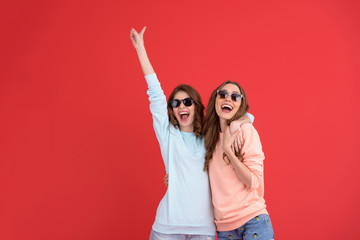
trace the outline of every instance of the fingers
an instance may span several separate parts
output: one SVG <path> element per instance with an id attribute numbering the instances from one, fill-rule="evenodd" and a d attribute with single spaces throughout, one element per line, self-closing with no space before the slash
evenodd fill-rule
<path id="1" fill-rule="evenodd" d="M 131 28 L 130 33 L 130 38 L 134 39 L 138 34 L 136 30 L 133 28 Z"/>
<path id="2" fill-rule="evenodd" d="M 234 133 L 230 133 L 229 127 L 228 127 L 225 129 L 224 136 L 227 136 L 224 138 L 228 139 L 232 144 L 234 142 L 235 138 L 239 132 L 240 130 L 241 129 L 237 129 Z"/>
<path id="3" fill-rule="evenodd" d="M 136 31 L 133 29 L 131 29 L 130 32 L 130 37 L 132 40 L 136 38 L 135 37 Z"/>
<path id="4" fill-rule="evenodd" d="M 225 148 L 230 147 L 230 149 L 235 155 L 237 151 L 238 152 L 239 152 L 239 148 L 238 143 L 236 140 L 237 136 L 238 137 L 240 130 L 241 129 L 236 130 L 234 133 L 230 133 L 230 129 L 231 128 L 227 127 L 224 132 L 224 141 L 223 143 Z"/>
<path id="5" fill-rule="evenodd" d="M 234 147 L 236 152 L 239 152 L 239 136 L 237 136 L 234 141 L 234 146 L 236 147 Z"/>
<path id="6" fill-rule="evenodd" d="M 245 152 L 242 154 L 241 155 L 241 161 L 243 161 L 244 160 Z"/>
<path id="7" fill-rule="evenodd" d="M 235 145 L 237 152 L 240 152 L 242 144 L 241 139 L 241 131 L 239 131 L 239 132 L 235 139 Z"/>
<path id="8" fill-rule="evenodd" d="M 144 26 L 140 33 L 140 35 L 143 35 L 146 29 L 146 26 Z"/>
<path id="9" fill-rule="evenodd" d="M 239 152 L 238 140 L 239 136 L 238 135 L 238 131 L 234 132 L 237 133 L 232 135 L 234 136 L 233 143 L 234 149 L 234 153 Z"/>
<path id="10" fill-rule="evenodd" d="M 240 129 L 238 129 L 233 133 L 231 135 L 231 139 L 234 141 L 238 135 L 240 131 Z"/>
<path id="11" fill-rule="evenodd" d="M 147 27 L 145 25 L 142 30 L 141 30 L 139 34 L 134 28 L 131 28 L 130 33 L 130 35 L 137 35 L 138 34 L 142 36 L 144 33 Z"/>
<path id="12" fill-rule="evenodd" d="M 168 186 L 168 175 L 167 173 L 164 177 L 164 183 L 167 188 Z"/>

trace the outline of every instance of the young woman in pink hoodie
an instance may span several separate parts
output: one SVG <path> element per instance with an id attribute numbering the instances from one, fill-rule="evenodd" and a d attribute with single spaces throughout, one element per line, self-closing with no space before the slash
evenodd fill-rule
<path id="1" fill-rule="evenodd" d="M 206 111 L 204 128 L 206 153 L 204 170 L 208 171 L 209 175 L 217 234 L 219 240 L 228 239 L 237 239 L 241 240 L 256 239 L 267 240 L 274 239 L 274 233 L 269 215 L 266 209 L 264 197 L 264 189 L 263 166 L 264 155 L 258 133 L 251 123 L 244 123 L 236 129 L 231 123 L 245 115 L 249 108 L 247 98 L 242 87 L 237 82 L 226 81 L 214 90 L 211 95 Z M 235 151 L 232 147 L 233 140 L 240 134 L 241 143 L 241 147 L 240 151 Z"/>

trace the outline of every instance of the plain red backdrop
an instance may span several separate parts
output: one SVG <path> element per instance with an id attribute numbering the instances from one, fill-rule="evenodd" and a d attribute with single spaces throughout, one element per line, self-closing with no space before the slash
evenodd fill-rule
<path id="1" fill-rule="evenodd" d="M 140 30 L 146 24 L 145 42 L 150 58 L 167 95 L 180 83 L 190 83 L 200 92 L 206 105 L 211 91 L 222 82 L 228 79 L 239 81 L 246 91 L 250 101 L 250 112 L 256 116 L 254 124 L 260 134 L 265 154 L 265 197 L 273 223 L 277 239 L 360 239 L 360 229 L 357 225 L 360 212 L 359 181 L 359 148 L 360 10 L 359 1 L 265 1 L 149 1 L 9 1 L 1 3 L 0 125 L 0 240 L 42 240 L 148 239 L 158 203 L 166 190 L 163 183 L 164 169 L 149 110 L 145 81 L 129 36 L 130 27 Z"/>

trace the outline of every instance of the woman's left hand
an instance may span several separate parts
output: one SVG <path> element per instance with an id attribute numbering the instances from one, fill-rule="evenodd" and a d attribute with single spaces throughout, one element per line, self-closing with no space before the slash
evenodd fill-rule
<path id="1" fill-rule="evenodd" d="M 169 176 L 167 173 L 164 177 L 164 183 L 167 188 L 168 186 L 168 182 Z"/>
<path id="2" fill-rule="evenodd" d="M 226 155 L 228 155 L 232 153 L 234 154 L 232 145 L 233 145 L 235 139 L 239 133 L 240 131 L 240 129 L 237 129 L 235 132 L 231 133 L 229 128 L 228 126 L 225 130 L 223 137 L 223 151 L 224 151 Z"/>
<path id="3" fill-rule="evenodd" d="M 146 26 L 138 33 L 133 27 L 130 31 L 130 38 L 132 42 L 135 49 L 140 49 L 144 47 L 144 38 L 143 36 L 146 29 Z"/>

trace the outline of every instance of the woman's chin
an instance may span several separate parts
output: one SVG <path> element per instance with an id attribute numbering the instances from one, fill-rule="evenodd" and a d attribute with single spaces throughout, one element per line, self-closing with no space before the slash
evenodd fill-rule
<path id="1" fill-rule="evenodd" d="M 185 123 L 183 122 L 179 122 L 179 126 L 182 131 L 188 132 L 192 132 L 194 128 L 192 121 L 190 123 L 190 121 Z"/>
<path id="2" fill-rule="evenodd" d="M 229 120 L 235 115 L 233 114 L 231 114 L 221 113 L 219 116 L 220 119 Z"/>

